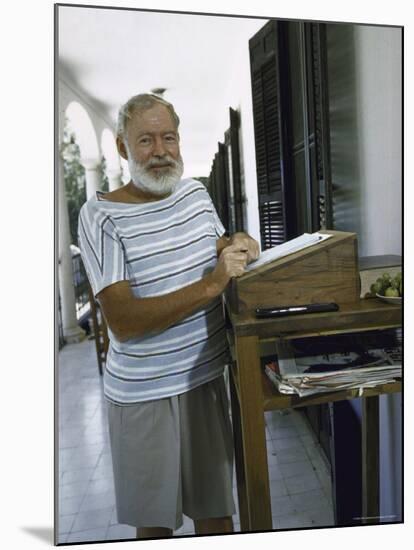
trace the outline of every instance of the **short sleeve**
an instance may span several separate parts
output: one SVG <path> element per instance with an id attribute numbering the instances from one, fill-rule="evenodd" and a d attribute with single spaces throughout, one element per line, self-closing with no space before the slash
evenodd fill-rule
<path id="1" fill-rule="evenodd" d="M 96 208 L 91 201 L 87 201 L 80 210 L 78 229 L 79 246 L 81 251 L 81 255 L 93 292 L 95 296 L 106 287 L 112 284 L 129 279 L 124 246 L 118 234 L 115 224 L 108 214 Z"/>
<path id="2" fill-rule="evenodd" d="M 217 238 L 219 238 L 224 235 L 226 231 L 219 217 L 213 202 L 209 194 L 206 189 L 206 193 L 208 197 L 208 199 L 211 205 L 213 221 L 214 230 L 217 236 Z"/>

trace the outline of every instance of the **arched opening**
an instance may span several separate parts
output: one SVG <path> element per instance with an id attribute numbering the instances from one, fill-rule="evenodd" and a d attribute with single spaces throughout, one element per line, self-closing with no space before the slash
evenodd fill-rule
<path id="1" fill-rule="evenodd" d="M 76 137 L 76 141 L 80 149 L 82 161 L 94 161 L 99 162 L 100 158 L 99 147 L 96 134 L 90 118 L 84 107 L 74 100 L 67 106 L 66 113 L 67 123 L 69 131 L 74 133 Z"/>
<path id="2" fill-rule="evenodd" d="M 100 150 L 96 134 L 90 118 L 84 107 L 74 100 L 68 106 L 66 110 L 66 117 L 68 132 L 73 135 L 80 151 L 80 161 L 85 170 L 86 192 L 86 197 L 89 198 L 95 194 L 97 190 L 101 189 L 102 182 L 101 165 Z"/>
<path id="3" fill-rule="evenodd" d="M 115 140 L 113 134 L 109 129 L 105 128 L 102 133 L 101 139 L 102 161 L 102 166 L 103 178 L 108 180 L 108 190 L 110 191 L 122 186 L 122 172 L 119 155 L 117 149 Z"/>
<path id="4" fill-rule="evenodd" d="M 60 247 L 59 293 L 62 306 L 62 331 L 66 341 L 79 338 L 79 326 L 88 332 L 89 298 L 86 274 L 81 260 L 77 237 L 79 212 L 82 205 L 95 191 L 101 187 L 101 168 L 99 148 L 95 131 L 90 118 L 84 107 L 74 100 L 66 107 L 63 134 L 63 138 L 60 149 L 61 157 L 61 170 L 60 217 L 59 237 Z"/>

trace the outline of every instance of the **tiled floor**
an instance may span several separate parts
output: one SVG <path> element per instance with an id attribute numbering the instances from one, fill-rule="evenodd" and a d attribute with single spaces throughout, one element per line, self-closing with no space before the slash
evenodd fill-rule
<path id="1" fill-rule="evenodd" d="M 67 345 L 60 351 L 58 364 L 59 398 L 59 412 L 58 525 L 58 543 L 89 541 L 116 540 L 135 537 L 135 528 L 117 523 L 110 451 L 106 417 L 106 405 L 102 395 L 102 381 L 98 373 L 94 342 L 86 340 L 78 344 Z M 275 411 L 266 413 L 266 431 L 274 529 L 333 525 L 330 477 L 319 447 L 315 442 L 309 428 L 298 411 L 289 411 L 285 415 Z M 192 520 L 185 518 L 184 524 L 174 535 L 194 534 Z M 235 530 L 240 530 L 239 518 L 237 513 L 234 517 Z M 234 488 L 235 499 L 237 507 L 236 492 Z"/>

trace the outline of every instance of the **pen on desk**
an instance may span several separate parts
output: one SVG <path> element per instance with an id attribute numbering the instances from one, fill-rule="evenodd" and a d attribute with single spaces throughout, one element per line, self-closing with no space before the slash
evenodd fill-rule
<path id="1" fill-rule="evenodd" d="M 299 311 L 305 311 L 309 308 L 305 307 L 289 307 L 291 308 L 280 309 L 280 308 L 273 310 L 269 310 L 269 313 L 276 312 L 281 313 Z"/>
<path id="2" fill-rule="evenodd" d="M 256 317 L 275 317 L 289 315 L 309 313 L 318 313 L 338 311 L 339 307 L 336 303 L 313 303 L 294 306 L 296 305 L 288 306 L 275 306 L 268 308 L 256 308 Z"/>

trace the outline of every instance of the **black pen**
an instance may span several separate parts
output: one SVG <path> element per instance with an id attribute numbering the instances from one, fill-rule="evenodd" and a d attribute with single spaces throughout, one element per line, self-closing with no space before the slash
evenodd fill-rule
<path id="1" fill-rule="evenodd" d="M 284 306 L 264 308 L 256 308 L 256 317 L 266 318 L 264 317 L 276 317 L 281 316 L 294 315 L 304 313 L 317 313 L 338 311 L 339 307 L 336 303 L 314 303 L 312 304 L 305 304 L 288 306 Z"/>
<path id="2" fill-rule="evenodd" d="M 299 306 L 295 307 L 284 308 L 270 309 L 265 311 L 269 314 L 278 314 L 296 312 L 304 311 L 308 311 L 309 308 L 305 306 Z"/>

